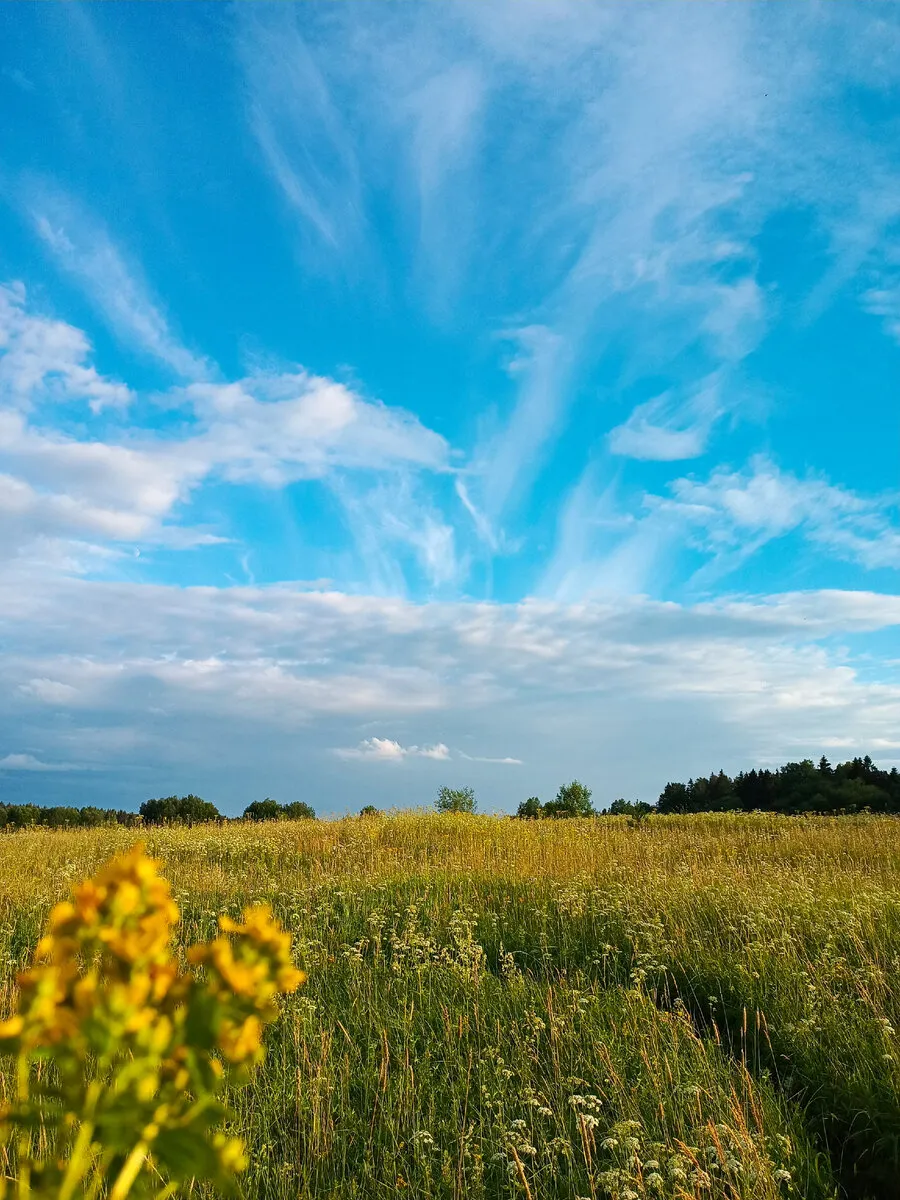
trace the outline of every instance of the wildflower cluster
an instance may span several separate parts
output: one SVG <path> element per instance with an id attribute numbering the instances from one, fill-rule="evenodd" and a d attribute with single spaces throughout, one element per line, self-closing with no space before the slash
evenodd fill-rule
<path id="1" fill-rule="evenodd" d="M 178 964 L 171 943 L 180 914 L 157 864 L 138 845 L 74 888 L 71 900 L 55 906 L 30 968 L 20 975 L 18 1012 L 0 1025 L 0 1050 L 17 1057 L 17 1098 L 4 1117 L 8 1128 L 18 1133 L 16 1190 L 18 1195 L 107 1195 L 113 1200 L 138 1192 L 170 1195 L 182 1180 L 204 1177 L 223 1189 L 245 1164 L 241 1142 L 212 1131 L 227 1113 L 219 1097 L 227 1066 L 245 1068 L 261 1057 L 261 1028 L 277 1015 L 276 995 L 295 990 L 305 977 L 290 962 L 290 940 L 263 905 L 246 911 L 243 924 L 220 918 L 220 936 L 187 952 L 190 965 L 206 968 L 202 975 Z"/>
<path id="2" fill-rule="evenodd" d="M 753 1189 L 768 1186 L 767 1195 L 774 1189 L 790 1194 L 792 1173 L 779 1164 L 781 1158 L 791 1156 L 790 1139 L 784 1139 L 782 1145 L 766 1147 L 756 1143 L 745 1130 L 738 1130 L 722 1123 L 710 1123 L 705 1127 L 699 1146 L 679 1142 L 674 1146 L 650 1139 L 639 1120 L 625 1120 L 615 1124 L 598 1145 L 607 1163 L 611 1160 L 616 1164 L 600 1171 L 597 1178 L 603 1194 L 613 1200 L 641 1200 L 702 1194 L 738 1196 L 742 1183 Z"/>

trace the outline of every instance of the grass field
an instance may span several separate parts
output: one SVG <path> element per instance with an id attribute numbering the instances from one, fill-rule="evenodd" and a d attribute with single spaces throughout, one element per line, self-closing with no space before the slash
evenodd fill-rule
<path id="1" fill-rule="evenodd" d="M 163 859 L 181 907 L 185 942 L 211 935 L 218 912 L 237 913 L 246 901 L 267 899 L 295 937 L 297 961 L 310 975 L 269 1035 L 267 1062 L 250 1085 L 232 1096 L 236 1123 L 252 1151 L 244 1188 L 251 1197 L 349 1197 L 711 1198 L 834 1197 L 875 1200 L 900 1197 L 900 822 L 892 818 L 655 817 L 636 825 L 623 818 L 530 822 L 474 817 L 401 815 L 383 818 L 162 829 L 144 834 L 150 850 Z M 116 829 L 21 832 L 0 838 L 0 951 L 4 1009 L 12 1003 L 15 971 L 27 960 L 51 902 L 137 835 Z"/>

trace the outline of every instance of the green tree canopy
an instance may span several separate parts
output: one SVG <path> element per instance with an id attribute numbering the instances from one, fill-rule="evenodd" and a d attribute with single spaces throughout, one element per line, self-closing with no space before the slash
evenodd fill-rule
<path id="1" fill-rule="evenodd" d="M 593 815 L 594 811 L 590 803 L 592 794 L 591 790 L 577 780 L 573 780 L 571 783 L 561 786 L 558 791 L 556 798 L 543 806 L 545 815 L 555 817 L 584 817 Z"/>
<path id="2" fill-rule="evenodd" d="M 192 794 L 183 797 L 173 796 L 148 800 L 140 806 L 140 815 L 146 825 L 181 824 L 191 825 L 221 819 L 221 815 L 215 805 Z"/>
<path id="3" fill-rule="evenodd" d="M 624 815 L 640 819 L 646 816 L 653 811 L 653 806 L 646 802 L 638 800 L 632 801 L 628 801 L 623 798 L 620 798 L 612 802 L 608 810 L 610 815 Z"/>
<path id="4" fill-rule="evenodd" d="M 537 819 L 543 816 L 543 805 L 538 797 L 532 796 L 520 803 L 517 809 L 516 817 L 524 819 Z"/>
<path id="5" fill-rule="evenodd" d="M 810 759 L 787 763 L 774 771 L 768 768 L 755 768 L 730 778 L 722 771 L 687 781 L 667 783 L 659 798 L 658 811 L 662 813 L 685 813 L 705 811 L 769 811 L 791 814 L 808 812 L 823 813 L 849 813 L 868 809 L 874 812 L 900 812 L 900 774 L 895 767 L 888 771 L 878 769 L 868 755 L 832 766 L 823 755 L 817 765 Z"/>
<path id="6" fill-rule="evenodd" d="M 268 797 L 264 800 L 253 802 L 245 808 L 243 815 L 244 819 L 256 821 L 267 821 L 283 819 L 295 820 L 300 819 L 315 819 L 315 813 L 311 806 L 303 802 L 292 802 L 284 805 Z"/>
<path id="7" fill-rule="evenodd" d="M 286 819 L 295 820 L 306 819 L 311 820 L 316 819 L 316 814 L 314 810 L 308 803 L 300 801 L 295 801 L 282 806 L 282 813 Z"/>
<path id="8" fill-rule="evenodd" d="M 246 807 L 243 813 L 243 818 L 248 820 L 257 821 L 278 820 L 282 815 L 282 806 L 276 801 L 267 797 L 263 800 L 253 802 Z"/>
<path id="9" fill-rule="evenodd" d="M 474 789 L 470 787 L 454 789 L 444 786 L 439 789 L 436 801 L 436 808 L 441 813 L 456 812 L 474 813 L 477 805 Z"/>

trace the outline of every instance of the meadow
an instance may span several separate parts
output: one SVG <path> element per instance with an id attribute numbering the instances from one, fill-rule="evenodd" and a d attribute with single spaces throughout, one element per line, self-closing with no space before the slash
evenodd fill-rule
<path id="1" fill-rule="evenodd" d="M 113 854 L 141 838 L 164 863 L 181 909 L 184 944 L 212 936 L 217 915 L 265 899 L 294 937 L 296 961 L 310 976 L 267 1033 L 267 1059 L 249 1084 L 230 1095 L 234 1127 L 247 1141 L 251 1162 L 241 1185 L 249 1198 L 458 1197 L 771 1200 L 787 1197 L 887 1200 L 900 1194 L 900 824 L 892 817 L 663 816 L 530 822 L 466 815 L 400 814 L 382 817 L 151 829 L 28 830 L 0 836 L 0 1008 L 13 1004 L 16 971 L 27 962 L 52 902 Z"/>

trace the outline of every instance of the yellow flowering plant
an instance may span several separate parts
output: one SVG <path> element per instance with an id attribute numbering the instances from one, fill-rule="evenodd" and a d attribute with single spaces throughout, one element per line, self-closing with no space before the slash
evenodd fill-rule
<path id="1" fill-rule="evenodd" d="M 233 1190 L 235 1175 L 246 1166 L 242 1142 L 216 1130 L 228 1112 L 220 1097 L 226 1077 L 241 1079 L 262 1056 L 262 1030 L 277 1014 L 277 996 L 294 991 L 305 979 L 291 961 L 290 940 L 264 904 L 246 910 L 242 923 L 221 917 L 219 937 L 189 949 L 185 966 L 173 952 L 173 936 L 180 916 L 158 864 L 138 845 L 74 888 L 71 899 L 54 907 L 30 968 L 20 975 L 18 1012 L 0 1025 L 0 1051 L 15 1057 L 15 1098 L 3 1114 L 6 1130 L 16 1142 L 15 1174 L 1 1183 L 3 1196 L 123 1199 L 127 1196 L 169 1197 L 187 1180 L 209 1181 L 220 1191 Z"/>

